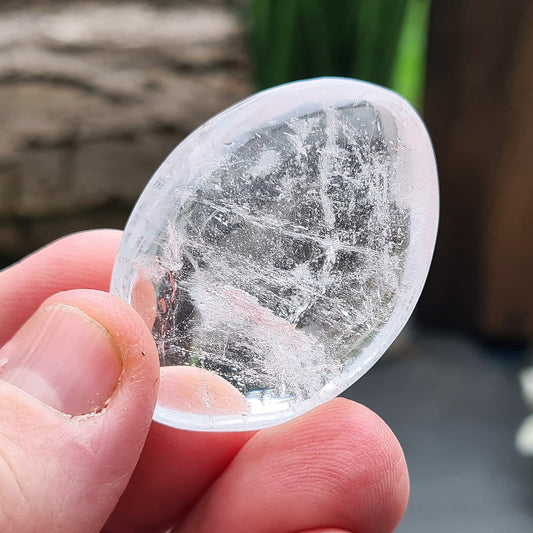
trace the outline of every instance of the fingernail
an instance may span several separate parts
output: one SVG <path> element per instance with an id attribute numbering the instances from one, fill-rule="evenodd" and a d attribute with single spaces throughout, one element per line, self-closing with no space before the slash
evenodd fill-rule
<path id="1" fill-rule="evenodd" d="M 13 338 L 0 351 L 0 378 L 16 386 L 54 408 L 70 415 L 89 414 L 104 406 L 115 388 L 122 371 L 122 356 L 118 346 L 108 331 L 78 308 L 62 304 L 53 304 L 37 311 Z"/>

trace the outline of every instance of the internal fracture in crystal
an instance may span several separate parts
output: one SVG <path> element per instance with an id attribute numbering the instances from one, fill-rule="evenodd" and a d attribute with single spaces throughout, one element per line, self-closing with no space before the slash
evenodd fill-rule
<path id="1" fill-rule="evenodd" d="M 420 119 L 404 100 L 389 91 L 358 81 L 332 78 L 300 82 L 261 93 L 214 118 L 186 139 L 160 168 L 141 197 L 128 225 L 113 277 L 113 290 L 140 310 L 151 329 L 164 367 L 195 367 L 206 375 L 214 372 L 243 396 L 238 410 L 219 411 L 207 379 L 201 382 L 202 409 L 172 406 L 172 400 L 161 401 L 156 413 L 163 422 L 191 429 L 235 430 L 261 427 L 290 419 L 342 391 L 373 364 L 400 331 L 412 310 L 426 276 L 436 232 L 438 204 L 435 166 L 430 141 Z M 167 390 L 162 397 L 173 398 Z"/>

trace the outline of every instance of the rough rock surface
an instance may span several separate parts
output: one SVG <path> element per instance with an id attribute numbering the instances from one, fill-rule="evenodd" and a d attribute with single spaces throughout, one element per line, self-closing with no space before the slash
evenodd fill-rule
<path id="1" fill-rule="evenodd" d="M 36 8 L 5 12 L 0 19 L 0 254 L 0 262 L 5 264 L 58 236 L 79 229 L 102 226 L 122 227 L 134 201 L 155 169 L 165 156 L 182 138 L 210 116 L 245 96 L 251 92 L 243 31 L 233 14 L 221 6 L 202 2 L 171 7 L 156 7 L 137 3 L 68 5 L 50 12 Z"/>

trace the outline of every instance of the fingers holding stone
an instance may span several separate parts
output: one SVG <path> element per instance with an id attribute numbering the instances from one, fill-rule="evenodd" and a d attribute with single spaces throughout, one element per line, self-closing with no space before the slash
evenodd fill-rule
<path id="1" fill-rule="evenodd" d="M 363 406 L 344 400 L 334 400 L 291 422 L 261 431 L 250 440 L 198 504 L 189 517 L 176 531 L 213 531 L 238 533 L 252 530 L 258 533 L 271 531 L 288 532 L 321 529 L 326 531 L 337 529 L 355 532 L 388 532 L 393 530 L 404 512 L 408 495 L 408 477 L 404 457 L 399 443 L 384 422 Z"/>
<path id="2" fill-rule="evenodd" d="M 37 528 L 55 531 L 61 526 L 73 531 L 92 531 L 106 520 L 124 489 L 141 452 L 150 424 L 158 387 L 158 363 L 156 349 L 149 331 L 139 315 L 116 297 L 97 291 L 80 290 L 56 294 L 47 300 L 0 352 L 0 404 L 4 413 L 0 422 L 0 463 L 9 465 L 11 477 L 1 477 L 1 491 L 8 501 L 25 501 L 26 505 L 10 508 L 9 525 L 16 524 L 20 531 Z M 0 521 L 5 510 L 0 507 Z"/>
<path id="3" fill-rule="evenodd" d="M 0 346 L 6 342 L 49 296 L 61 291 L 84 288 L 108 291 L 113 265 L 121 238 L 123 232 L 115 230 L 93 230 L 70 235 L 54 242 L 0 273 Z"/>
<path id="4" fill-rule="evenodd" d="M 196 502 L 228 465 L 253 433 L 249 432 L 204 432 L 180 430 L 153 422 L 140 460 L 129 484 L 108 523 L 106 531 L 114 532 L 149 531 L 166 531 L 174 524 L 181 522 Z M 171 408 L 197 412 L 203 408 L 202 391 L 207 388 L 210 392 L 210 410 L 234 412 L 247 408 L 244 397 L 226 381 L 217 375 L 197 367 L 162 367 L 159 395 L 159 403 Z"/>

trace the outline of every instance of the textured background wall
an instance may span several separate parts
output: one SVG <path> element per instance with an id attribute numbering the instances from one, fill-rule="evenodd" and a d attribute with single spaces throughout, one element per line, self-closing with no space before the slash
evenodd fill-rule
<path id="1" fill-rule="evenodd" d="M 0 265 L 5 265 L 57 237 L 72 231 L 92 227 L 122 227 L 135 200 L 149 178 L 168 152 L 188 133 L 212 115 L 250 93 L 249 69 L 242 27 L 225 1 L 188 3 L 156 3 L 72 4 L 64 2 L 36 2 L 0 12 Z"/>

